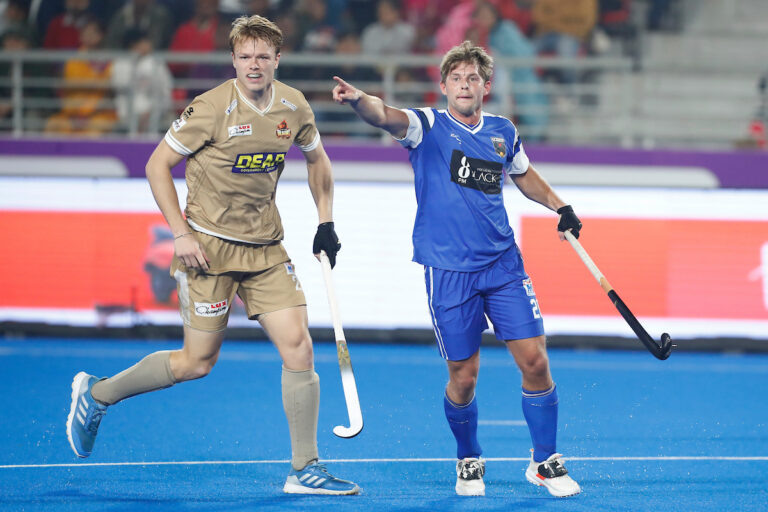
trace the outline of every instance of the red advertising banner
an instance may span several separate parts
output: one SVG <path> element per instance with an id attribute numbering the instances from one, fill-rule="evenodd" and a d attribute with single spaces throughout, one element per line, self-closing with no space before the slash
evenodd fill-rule
<path id="1" fill-rule="evenodd" d="M 636 315 L 659 317 L 766 320 L 768 316 L 768 221 L 622 219 L 618 218 L 583 218 L 584 228 L 580 241 L 607 279 Z M 542 311 L 546 314 L 602 316 L 616 313 L 609 300 L 573 250 L 557 238 L 551 218 L 523 216 L 521 220 L 520 239 L 528 273 L 532 277 Z"/>
<path id="2" fill-rule="evenodd" d="M 133 307 L 137 310 L 169 307 L 175 309 L 175 282 L 169 275 L 170 260 L 173 255 L 173 239 L 161 214 L 138 213 L 72 212 L 50 211 L 0 211 L 0 220 L 5 238 L 3 244 L 3 268 L 0 274 L 0 307 L 20 307 L 76 309 Z"/>

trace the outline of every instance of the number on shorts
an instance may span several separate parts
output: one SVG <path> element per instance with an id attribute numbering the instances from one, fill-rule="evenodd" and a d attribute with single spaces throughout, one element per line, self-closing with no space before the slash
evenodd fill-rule
<path id="1" fill-rule="evenodd" d="M 534 298 L 533 298 L 529 300 L 532 307 L 533 317 L 537 319 L 541 318 L 541 316 L 539 310 L 539 306 L 536 299 Z"/>

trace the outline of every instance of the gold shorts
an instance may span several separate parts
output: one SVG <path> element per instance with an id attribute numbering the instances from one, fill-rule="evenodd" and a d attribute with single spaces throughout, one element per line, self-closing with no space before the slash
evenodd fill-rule
<path id="1" fill-rule="evenodd" d="M 242 299 L 249 319 L 256 319 L 258 315 L 292 307 L 306 305 L 306 299 L 290 258 L 281 243 L 261 246 L 228 241 L 195 231 L 194 235 L 200 243 L 210 262 L 208 271 L 188 270 L 175 256 L 171 268 L 171 274 L 176 280 L 181 315 L 185 325 L 199 330 L 215 332 L 226 328 L 235 293 Z"/>

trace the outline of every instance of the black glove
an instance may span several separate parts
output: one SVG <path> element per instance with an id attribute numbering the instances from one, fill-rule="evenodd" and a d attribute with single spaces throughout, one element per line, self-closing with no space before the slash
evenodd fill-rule
<path id="1" fill-rule="evenodd" d="M 341 249 L 341 245 L 335 232 L 333 222 L 327 222 L 319 224 L 313 243 L 313 253 L 317 255 L 319 254 L 321 250 L 324 250 L 328 257 L 332 269 L 335 265 L 337 252 Z"/>
<path id="2" fill-rule="evenodd" d="M 570 229 L 575 238 L 579 239 L 579 232 L 582 226 L 581 222 L 574 212 L 573 209 L 569 204 L 558 209 L 557 212 L 560 216 L 557 228 L 559 232 L 564 232 Z"/>

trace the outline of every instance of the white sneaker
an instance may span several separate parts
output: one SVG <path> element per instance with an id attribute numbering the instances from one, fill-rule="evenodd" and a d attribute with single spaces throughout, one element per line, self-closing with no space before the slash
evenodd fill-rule
<path id="1" fill-rule="evenodd" d="M 466 458 L 458 460 L 456 466 L 457 480 L 455 488 L 457 494 L 464 496 L 485 496 L 485 485 L 483 480 L 483 476 L 485 471 L 485 460 L 478 458 Z"/>
<path id="2" fill-rule="evenodd" d="M 553 496 L 560 497 L 564 497 L 576 495 L 581 492 L 580 486 L 569 475 L 563 463 L 561 454 L 555 453 L 546 460 L 542 462 L 535 462 L 531 454 L 531 461 L 525 473 L 527 480 L 533 484 L 539 486 L 544 486 Z"/>

